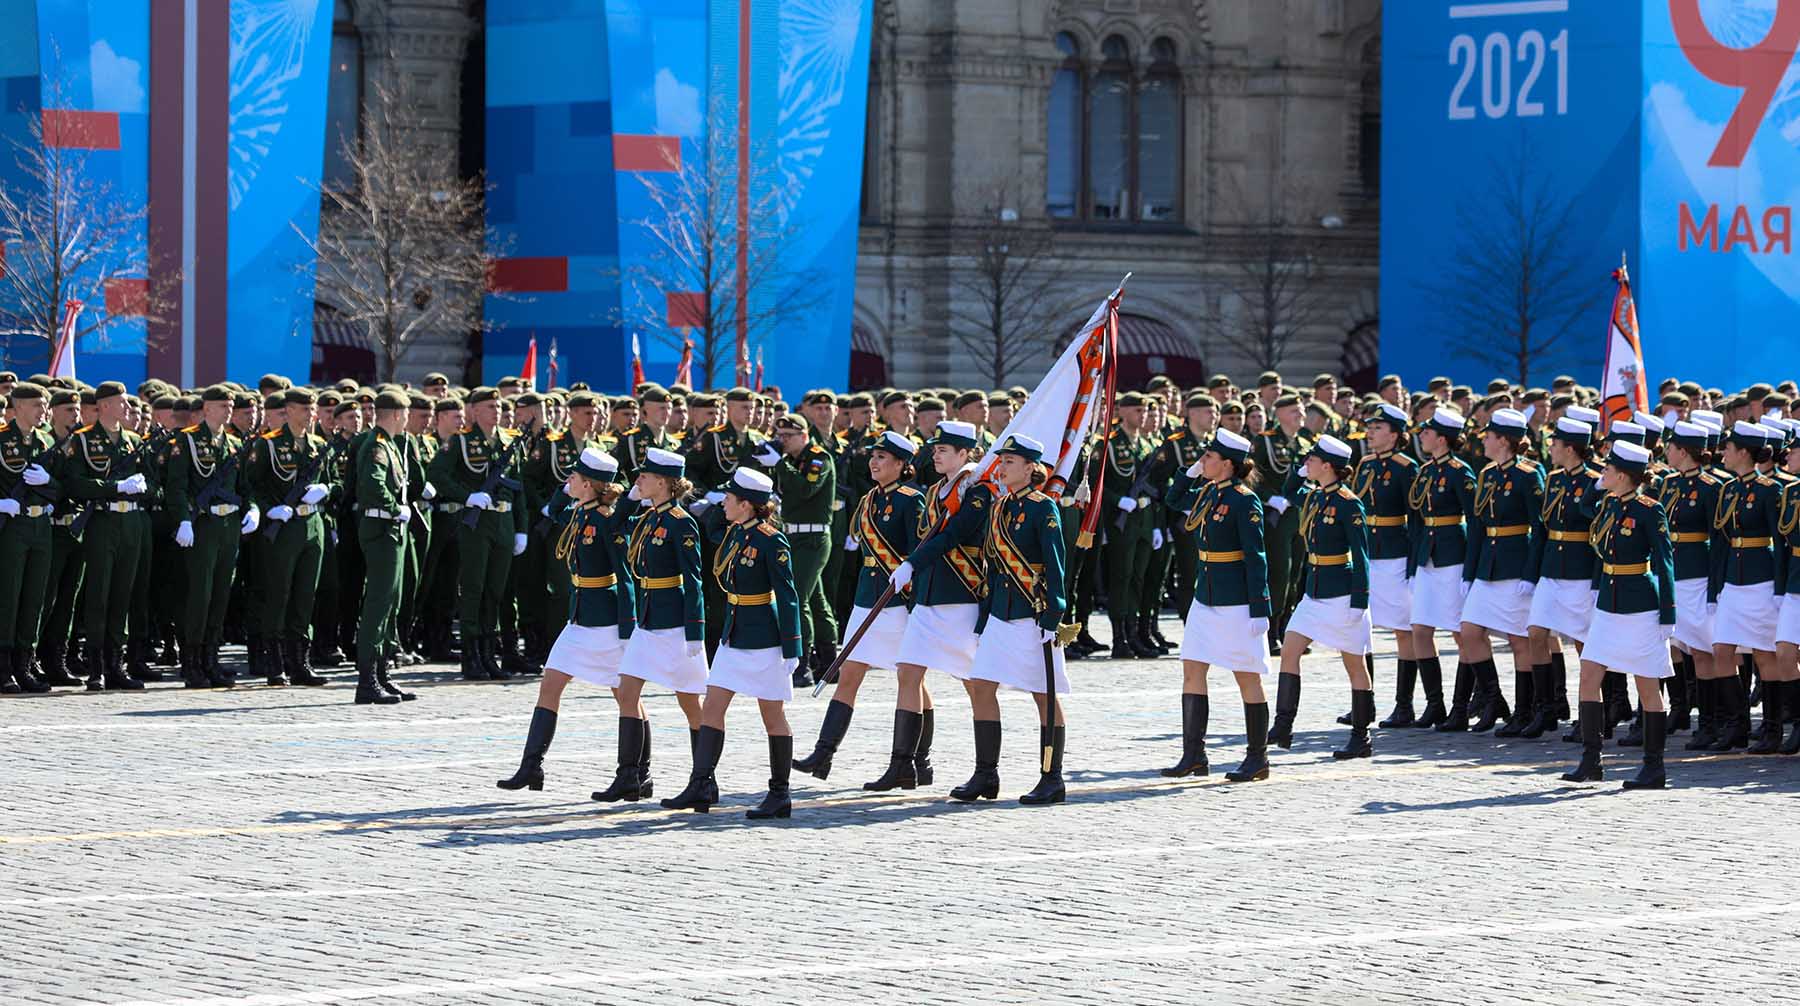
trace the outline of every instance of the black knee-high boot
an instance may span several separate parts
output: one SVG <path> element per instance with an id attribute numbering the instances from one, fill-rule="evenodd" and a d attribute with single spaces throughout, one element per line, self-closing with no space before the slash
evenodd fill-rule
<path id="1" fill-rule="evenodd" d="M 1293 725 L 1298 711 L 1301 689 L 1301 677 L 1297 674 L 1279 673 L 1278 679 L 1277 699 L 1274 712 L 1274 719 L 1268 733 L 1268 742 L 1285 749 L 1291 748 L 1293 736 Z"/>
<path id="2" fill-rule="evenodd" d="M 1442 720 L 1434 728 L 1440 732 L 1466 732 L 1469 728 L 1470 704 L 1474 683 L 1474 671 L 1468 663 L 1459 660 L 1455 674 L 1452 703 Z"/>
<path id="3" fill-rule="evenodd" d="M 789 735 L 770 735 L 768 740 L 771 775 L 769 782 L 769 789 L 761 803 L 747 812 L 746 817 L 750 819 L 784 819 L 791 816 L 790 776 L 793 765 L 793 738 Z"/>
<path id="4" fill-rule="evenodd" d="M 1578 720 L 1583 746 L 1582 758 L 1576 769 L 1562 776 L 1564 781 L 1577 782 L 1600 781 L 1603 777 L 1601 762 L 1601 739 L 1600 734 L 1601 720 L 1604 714 L 1602 702 L 1581 701 L 1578 708 L 1579 715 Z"/>
<path id="5" fill-rule="evenodd" d="M 555 734 L 558 712 L 538 705 L 533 711 L 520 767 L 511 778 L 497 781 L 496 787 L 507 790 L 516 790 L 527 787 L 534 791 L 542 791 L 544 783 L 543 761 Z"/>
<path id="6" fill-rule="evenodd" d="M 1610 736 L 1613 727 L 1630 719 L 1633 716 L 1626 676 L 1621 672 L 1607 671 L 1605 677 L 1605 681 L 1608 687 L 1603 690 L 1604 713 L 1603 722 L 1603 736 Z"/>
<path id="7" fill-rule="evenodd" d="M 1160 774 L 1165 777 L 1174 778 L 1209 775 L 1209 770 L 1205 745 L 1205 737 L 1209 716 L 1209 695 L 1184 693 L 1182 697 L 1183 739 L 1182 756 L 1175 766 L 1161 770 Z"/>
<path id="8" fill-rule="evenodd" d="M 1708 750 L 1718 752 L 1747 747 L 1750 733 L 1750 716 L 1743 676 L 1739 674 L 1717 679 L 1720 684 L 1720 699 L 1718 712 L 1719 728 L 1717 737 Z"/>
<path id="9" fill-rule="evenodd" d="M 796 761 L 792 767 L 822 780 L 827 779 L 831 771 L 833 756 L 846 734 L 854 712 L 854 707 L 833 698 L 827 708 L 813 753 Z"/>
<path id="10" fill-rule="evenodd" d="M 1496 724 L 1510 719 L 1510 710 L 1500 686 L 1496 664 L 1491 657 L 1476 664 L 1474 670 L 1478 684 L 1484 695 L 1483 701 L 1472 701 L 1472 705 L 1479 709 L 1479 718 L 1470 728 L 1471 732 L 1483 732 L 1492 729 Z"/>
<path id="11" fill-rule="evenodd" d="M 1535 680 L 1532 673 L 1515 671 L 1515 691 L 1512 715 L 1495 733 L 1496 737 L 1518 737 L 1530 722 L 1534 714 L 1535 702 Z"/>
<path id="12" fill-rule="evenodd" d="M 1695 679 L 1694 690 L 1698 713 L 1695 728 L 1689 740 L 1684 746 L 1685 750 L 1709 750 L 1718 737 L 1720 720 L 1719 711 L 1720 679 Z"/>
<path id="13" fill-rule="evenodd" d="M 1397 665 L 1395 706 L 1389 717 L 1381 720 L 1379 725 L 1385 729 L 1410 727 L 1414 725 L 1413 703 L 1414 689 L 1418 666 L 1417 660 L 1399 659 Z"/>
<path id="14" fill-rule="evenodd" d="M 1246 730 L 1246 756 L 1237 768 L 1226 773 L 1225 778 L 1231 782 L 1259 781 L 1268 778 L 1270 766 L 1267 757 L 1267 736 L 1270 714 L 1267 702 L 1253 703 L 1246 702 L 1244 706 Z"/>
<path id="15" fill-rule="evenodd" d="M 599 802 L 637 801 L 648 795 L 643 789 L 647 773 L 643 765 L 646 755 L 647 721 L 631 717 L 620 717 L 618 721 L 618 741 L 617 764 L 614 781 L 606 790 L 593 792 L 591 798 Z"/>
<path id="16" fill-rule="evenodd" d="M 1786 695 L 1782 706 L 1788 711 L 1790 720 L 1794 719 L 1796 715 L 1800 715 L 1800 680 L 1782 682 Z M 1780 750 L 1781 754 L 1792 755 L 1800 752 L 1800 722 L 1795 722 L 1793 728 L 1786 738 Z"/>
<path id="17" fill-rule="evenodd" d="M 1644 714 L 1645 719 L 1643 764 L 1639 773 L 1634 779 L 1624 780 L 1623 789 L 1664 789 L 1667 781 L 1664 759 L 1666 739 L 1667 712 L 1650 712 Z"/>
<path id="18" fill-rule="evenodd" d="M 999 783 L 997 770 L 1002 734 L 1000 721 L 974 720 L 974 735 L 976 754 L 975 772 L 967 782 L 951 790 L 950 797 L 967 803 L 982 798 L 992 800 L 997 798 Z"/>
<path id="19" fill-rule="evenodd" d="M 1373 690 L 1352 690 L 1352 729 L 1346 748 L 1333 752 L 1334 759 L 1341 760 L 1372 757 L 1372 749 L 1369 727 L 1374 718 L 1375 702 Z"/>
<path id="20" fill-rule="evenodd" d="M 1554 673 L 1550 663 L 1536 664 L 1532 672 L 1534 706 L 1530 718 L 1517 735 L 1523 739 L 1537 739 L 1555 731 L 1557 724 L 1555 716 Z"/>
<path id="21" fill-rule="evenodd" d="M 1066 797 L 1066 789 L 1062 773 L 1062 765 L 1066 734 L 1065 726 L 1040 726 L 1040 751 L 1047 746 L 1051 752 L 1049 764 L 1041 767 L 1042 771 L 1037 786 L 1019 798 L 1021 805 L 1043 805 L 1063 803 Z"/>
<path id="22" fill-rule="evenodd" d="M 1669 708 L 1667 720 L 1668 733 L 1689 730 L 1692 704 L 1692 684 L 1694 680 L 1694 666 L 1692 654 L 1682 651 L 1674 662 L 1675 674 L 1669 681 Z"/>
<path id="23" fill-rule="evenodd" d="M 922 731 L 922 713 L 900 709 L 895 712 L 893 741 L 889 765 L 881 777 L 862 786 L 865 791 L 887 791 L 895 789 L 910 790 L 916 788 L 914 759 Z"/>
<path id="24" fill-rule="evenodd" d="M 933 708 L 924 708 L 921 713 L 921 728 L 919 740 L 914 756 L 914 774 L 917 785 L 922 787 L 931 785 L 934 780 L 934 772 L 930 757 L 930 751 L 933 743 L 935 730 L 935 712 Z"/>
<path id="25" fill-rule="evenodd" d="M 1783 700 L 1786 690 L 1782 682 L 1765 681 L 1761 690 L 1762 719 L 1757 739 L 1747 748 L 1747 752 L 1753 754 L 1776 754 L 1780 749 L 1783 737 Z"/>
<path id="26" fill-rule="evenodd" d="M 1559 645 L 1551 658 L 1552 682 L 1555 704 L 1555 717 L 1558 722 L 1569 720 L 1571 716 L 1571 710 L 1568 699 L 1567 684 L 1567 674 L 1565 656 Z"/>
<path id="27" fill-rule="evenodd" d="M 693 766 L 688 783 L 681 793 L 674 797 L 662 800 L 661 805 L 666 809 L 689 809 L 706 814 L 720 798 L 713 772 L 722 753 L 724 731 L 704 725 L 697 732 Z"/>
<path id="28" fill-rule="evenodd" d="M 1411 725 L 1415 728 L 1434 728 L 1445 720 L 1446 712 L 1443 696 L 1440 658 L 1433 656 L 1415 661 L 1426 703 L 1423 712 Z"/>

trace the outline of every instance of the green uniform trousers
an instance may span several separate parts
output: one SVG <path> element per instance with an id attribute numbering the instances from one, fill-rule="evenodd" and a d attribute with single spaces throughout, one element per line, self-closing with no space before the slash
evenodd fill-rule
<path id="1" fill-rule="evenodd" d="M 140 510 L 128 513 L 96 512 L 89 521 L 84 532 L 87 560 L 82 620 L 88 646 L 98 646 L 103 643 L 122 648 L 126 642 L 127 623 L 138 571 L 149 545 L 150 515 Z"/>
<path id="2" fill-rule="evenodd" d="M 273 541 L 263 538 L 258 563 L 262 571 L 263 592 L 261 614 L 262 635 L 267 639 L 310 640 L 314 601 L 321 573 L 325 544 L 325 526 L 321 517 L 315 513 L 304 517 L 296 516 L 285 522 Z"/>
<path id="3" fill-rule="evenodd" d="M 1271 635 L 1278 640 L 1285 632 L 1288 619 L 1296 607 L 1301 595 L 1301 577 L 1304 555 L 1299 539 L 1301 506 L 1290 505 L 1277 521 L 1266 543 L 1271 609 Z"/>
<path id="4" fill-rule="evenodd" d="M 822 578 L 828 563 L 841 549 L 833 549 L 829 532 L 792 533 L 789 538 L 793 564 L 794 586 L 800 601 L 800 623 L 803 654 L 811 652 L 816 643 L 837 644 L 839 628 Z"/>
<path id="5" fill-rule="evenodd" d="M 242 513 L 223 516 L 196 515 L 193 521 L 194 544 L 180 552 L 186 578 L 182 617 L 179 624 L 180 637 L 190 654 L 199 653 L 198 647 L 221 641 L 226 608 L 223 600 L 230 595 L 237 562 Z"/>
<path id="6" fill-rule="evenodd" d="M 1128 619 L 1138 617 L 1142 604 L 1143 584 L 1151 559 L 1151 517 L 1149 513 L 1133 512 L 1125 515 L 1125 525 L 1122 529 L 1115 524 L 1107 529 L 1105 552 L 1108 612 L 1113 618 Z"/>
<path id="7" fill-rule="evenodd" d="M 1163 547 L 1159 549 L 1152 548 L 1139 587 L 1139 602 L 1137 613 L 1140 618 L 1154 621 L 1159 615 L 1163 604 L 1169 571 L 1172 563 L 1173 547 L 1167 530 L 1163 530 L 1164 538 Z M 1165 522 L 1159 507 L 1153 507 L 1152 530 L 1154 547 L 1154 531 L 1161 529 Z M 1182 613 L 1185 617 L 1185 608 Z"/>
<path id="8" fill-rule="evenodd" d="M 394 654 L 397 649 L 397 621 L 408 548 L 406 524 L 364 516 L 359 518 L 358 539 L 366 573 L 361 598 L 361 609 L 357 632 L 356 658 L 359 666 L 372 666 L 376 659 Z"/>
<path id="9" fill-rule="evenodd" d="M 1172 551 L 1172 559 L 1175 576 L 1170 589 L 1170 594 L 1178 615 L 1185 619 L 1195 594 L 1198 561 L 1196 536 L 1180 526 L 1181 517 L 1177 515 L 1174 529 L 1166 533 L 1171 535 L 1173 540 L 1165 546 L 1165 551 Z"/>
<path id="10" fill-rule="evenodd" d="M 32 517 L 19 516 L 8 519 L 0 534 L 0 585 L 0 649 L 8 647 L 36 647 L 51 567 L 52 529 L 50 516 Z"/>
<path id="11" fill-rule="evenodd" d="M 39 635 L 40 642 L 63 649 L 70 642 L 85 572 L 85 547 L 83 541 L 71 534 L 66 526 L 54 526 L 51 535 L 50 568 L 47 580 L 47 601 Z"/>
<path id="12" fill-rule="evenodd" d="M 470 646 L 473 639 L 498 634 L 502 626 L 502 606 L 510 606 L 510 599 L 506 595 L 512 562 L 513 531 L 509 515 L 483 514 L 475 528 L 469 528 L 458 519 L 454 524 L 458 558 L 458 582 L 460 589 L 459 615 L 464 646 Z"/>

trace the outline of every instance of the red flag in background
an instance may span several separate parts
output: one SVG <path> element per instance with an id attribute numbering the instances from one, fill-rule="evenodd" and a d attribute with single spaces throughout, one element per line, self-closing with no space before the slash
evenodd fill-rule
<path id="1" fill-rule="evenodd" d="M 1603 430 L 1616 420 L 1629 420 L 1635 411 L 1647 411 L 1649 407 L 1642 349 L 1634 299 L 1624 262 L 1613 274 L 1618 286 L 1609 321 L 1604 369 L 1601 382 Z"/>
<path id="2" fill-rule="evenodd" d="M 754 381 L 753 390 L 760 392 L 763 390 L 763 385 L 764 371 L 762 347 L 758 346 L 754 372 Z"/>
<path id="3" fill-rule="evenodd" d="M 51 352 L 49 376 L 76 378 L 74 355 L 75 332 L 77 319 L 84 307 L 84 301 L 71 298 L 65 303 L 65 314 Z"/>
<path id="4" fill-rule="evenodd" d="M 527 384 L 528 389 L 535 389 L 536 383 L 537 359 L 537 347 L 535 335 L 529 341 L 520 376 Z"/>
<path id="5" fill-rule="evenodd" d="M 632 393 L 636 395 L 636 389 L 645 382 L 645 377 L 638 335 L 634 333 L 632 337 Z"/>
<path id="6" fill-rule="evenodd" d="M 548 364 L 548 386 L 554 388 L 558 386 L 558 374 L 559 370 L 557 342 L 554 335 L 549 349 Z"/>
<path id="7" fill-rule="evenodd" d="M 694 344 L 691 338 L 684 337 L 682 352 L 677 369 L 674 383 L 693 388 L 692 369 Z"/>

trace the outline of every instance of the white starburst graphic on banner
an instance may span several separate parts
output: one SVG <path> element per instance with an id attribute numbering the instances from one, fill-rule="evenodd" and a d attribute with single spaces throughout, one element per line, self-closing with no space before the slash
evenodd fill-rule
<path id="1" fill-rule="evenodd" d="M 288 111 L 287 90 L 301 75 L 304 56 L 321 0 L 231 0 L 229 207 L 235 209 L 258 174 Z"/>
<path id="2" fill-rule="evenodd" d="M 783 222 L 803 192 L 829 139 L 831 113 L 843 102 L 845 82 L 864 15 L 866 0 L 789 0 L 781 7 L 780 28 L 782 59 L 778 81 L 780 108 L 777 132 L 777 153 L 781 175 L 779 209 Z"/>

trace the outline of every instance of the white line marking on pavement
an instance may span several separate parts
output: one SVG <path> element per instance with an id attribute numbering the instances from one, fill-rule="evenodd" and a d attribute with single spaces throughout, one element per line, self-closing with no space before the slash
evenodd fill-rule
<path id="1" fill-rule="evenodd" d="M 394 762 L 370 761 L 355 764 L 326 766 L 320 765 L 304 765 L 261 768 L 211 770 L 183 773 L 185 778 L 223 778 L 274 775 L 298 775 L 309 776 L 343 774 L 384 774 L 403 771 L 515 764 L 520 760 L 516 757 L 509 758 L 439 761 Z"/>
<path id="2" fill-rule="evenodd" d="M 1211 851 L 1238 849 L 1254 851 L 1268 848 L 1398 841 L 1470 834 L 1469 829 L 1441 829 L 1403 832 L 1373 832 L 1365 834 L 1271 839 L 1251 836 L 1240 841 L 1146 846 L 1090 847 L 1069 851 L 945 860 L 947 864 L 959 866 L 987 866 L 1089 859 L 1106 859 L 1136 856 L 1180 855 Z"/>
<path id="3" fill-rule="evenodd" d="M 1036 963 L 1065 964 L 1073 960 L 1119 961 L 1262 954 L 1282 950 L 1436 940 L 1445 941 L 1632 928 L 1679 928 L 1702 922 L 1784 915 L 1800 908 L 1797 902 L 1740 908 L 1690 911 L 1669 910 L 1605 917 L 1588 916 L 1518 924 L 1472 925 L 1465 922 L 1415 928 L 1366 929 L 1295 935 L 1269 935 L 1248 939 L 1156 944 L 1136 942 L 1094 946 L 1059 946 L 1050 951 L 1012 951 L 990 946 L 958 948 L 955 953 L 886 957 L 844 961 L 786 960 L 739 967 L 678 967 L 632 970 L 579 970 L 435 982 L 411 982 L 253 995 L 128 1001 L 114 1006 L 313 1006 L 357 1000 L 394 999 L 422 996 L 469 996 L 482 992 L 555 988 L 588 988 L 718 980 L 817 977 L 875 972 L 917 972 L 944 969 L 993 971 Z"/>
<path id="4" fill-rule="evenodd" d="M 315 898 L 360 897 L 422 893 L 428 888 L 407 888 L 368 888 L 232 891 L 208 891 L 132 894 L 107 894 L 8 899 L 0 900 L 0 907 L 40 907 L 44 906 L 122 902 L 138 903 L 195 900 L 247 900 L 281 898 Z"/>

